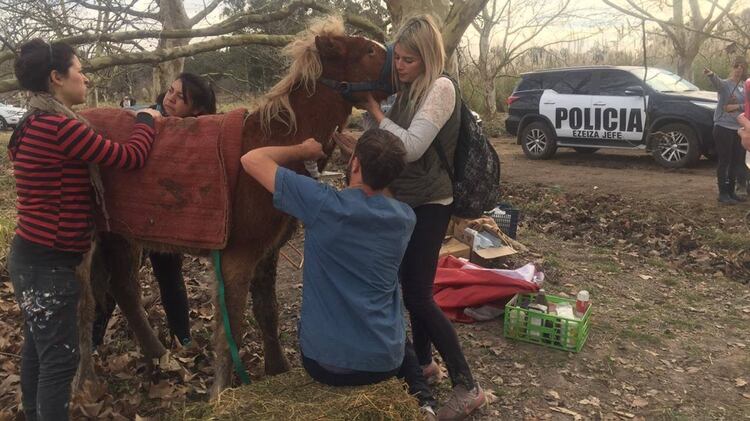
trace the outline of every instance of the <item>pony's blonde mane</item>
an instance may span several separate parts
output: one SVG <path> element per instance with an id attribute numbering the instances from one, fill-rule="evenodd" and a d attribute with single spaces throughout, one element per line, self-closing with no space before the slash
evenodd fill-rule
<path id="1" fill-rule="evenodd" d="M 310 96 L 314 93 L 317 79 L 321 76 L 322 68 L 320 58 L 315 43 L 315 36 L 345 36 L 344 22 L 340 16 L 330 16 L 313 20 L 305 31 L 300 32 L 293 41 L 282 49 L 282 53 L 292 60 L 288 73 L 261 98 L 258 105 L 258 109 L 262 131 L 266 134 L 270 133 L 271 121 L 276 120 L 282 122 L 289 128 L 288 134 L 296 131 L 297 126 L 296 117 L 289 100 L 289 95 L 292 90 L 299 87 L 305 89 Z"/>

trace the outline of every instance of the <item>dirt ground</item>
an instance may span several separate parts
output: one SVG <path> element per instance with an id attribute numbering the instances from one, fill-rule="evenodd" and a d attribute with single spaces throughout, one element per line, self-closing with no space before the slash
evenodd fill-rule
<path id="1" fill-rule="evenodd" d="M 473 420 L 629 420 L 750 420 L 750 297 L 747 252 L 750 242 L 744 219 L 750 203 L 729 207 L 717 207 L 712 162 L 702 160 L 696 169 L 663 170 L 644 153 L 610 152 L 582 155 L 561 149 L 552 161 L 529 161 L 511 138 L 492 139 L 502 158 L 503 200 L 522 210 L 518 240 L 531 249 L 496 263 L 503 267 L 518 267 L 533 261 L 545 272 L 547 292 L 572 296 L 581 288 L 591 291 L 593 306 L 592 327 L 588 341 L 580 353 L 574 354 L 504 339 L 502 320 L 455 326 L 478 382 L 492 395 L 491 402 Z M 78 408 L 76 414 L 108 419 L 128 419 L 159 416 L 168 407 L 179 407 L 184 400 L 204 400 L 211 377 L 209 345 L 213 315 L 208 261 L 191 257 L 186 264 L 186 278 L 193 308 L 191 315 L 197 348 L 175 351 L 187 372 L 152 383 L 144 374 L 144 365 L 119 313 L 97 357 L 99 370 L 108 388 L 92 392 L 93 402 Z M 20 336 L 15 326 L 19 316 L 6 281 L 0 284 L 0 368 L 7 376 L 0 380 L 0 413 L 11 417 L 18 408 L 18 358 Z M 302 280 L 294 247 L 302 251 L 303 241 L 299 233 L 283 251 L 288 258 L 280 260 L 278 282 L 283 341 L 291 363 L 298 365 L 296 327 Z M 164 318 L 149 268 L 142 269 L 146 308 L 153 324 L 164 333 Z M 241 351 L 254 379 L 262 376 L 262 351 L 251 328 Z M 446 379 L 436 390 L 443 401 L 450 388 Z"/>
<path id="2" fill-rule="evenodd" d="M 560 148 L 552 159 L 544 161 L 533 161 L 526 159 L 520 145 L 515 144 L 515 138 L 504 137 L 493 139 L 502 159 L 503 180 L 518 182 L 539 183 L 584 193 L 597 191 L 611 193 L 649 200 L 683 204 L 696 203 L 704 203 L 715 199 L 716 193 L 715 162 L 704 158 L 693 168 L 681 169 L 666 169 L 658 165 L 646 151 L 637 151 L 602 149 L 593 154 L 581 154 L 570 148 Z"/>

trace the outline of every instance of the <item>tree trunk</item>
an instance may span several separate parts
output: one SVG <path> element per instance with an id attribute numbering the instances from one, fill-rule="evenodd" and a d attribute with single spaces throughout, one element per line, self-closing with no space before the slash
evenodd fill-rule
<path id="1" fill-rule="evenodd" d="M 694 81 L 692 70 L 692 66 L 695 59 L 704 40 L 691 39 L 687 47 L 686 51 L 678 55 L 677 60 L 677 73 L 682 77 L 690 81 Z"/>
<path id="2" fill-rule="evenodd" d="M 398 30 L 403 20 L 411 16 L 419 14 L 428 14 L 436 18 L 441 28 L 445 48 L 445 52 L 449 59 L 449 63 L 454 63 L 450 60 L 466 29 L 489 0 L 467 0 L 460 2 L 453 2 L 452 7 L 450 1 L 446 0 L 386 0 L 386 4 L 394 26 L 394 32 Z M 456 64 L 450 64 L 446 68 L 453 68 Z"/>
<path id="3" fill-rule="evenodd" d="M 401 25 L 402 21 L 408 17 L 420 14 L 428 14 L 438 19 L 438 24 L 443 25 L 451 7 L 449 0 L 386 0 L 386 5 L 391 17 L 395 33 Z"/>
<path id="4" fill-rule="evenodd" d="M 190 29 L 190 21 L 185 10 L 183 0 L 161 0 L 159 3 L 159 14 L 163 30 L 186 29 Z M 182 72 L 184 67 L 184 57 L 158 64 L 153 70 L 153 87 L 154 91 L 152 97 L 166 91 L 178 74 Z M 161 49 L 188 45 L 191 38 L 183 38 L 181 39 L 164 39 L 159 41 L 157 50 Z"/>
<path id="5" fill-rule="evenodd" d="M 482 26 L 474 25 L 479 32 L 479 40 L 478 49 L 479 47 L 478 68 L 480 77 L 483 88 L 482 92 L 483 96 L 484 113 L 494 114 L 496 110 L 495 100 L 496 94 L 494 79 L 490 65 L 490 57 L 491 51 L 490 40 L 494 23 L 491 21 L 495 18 L 486 8 L 482 8 Z"/>

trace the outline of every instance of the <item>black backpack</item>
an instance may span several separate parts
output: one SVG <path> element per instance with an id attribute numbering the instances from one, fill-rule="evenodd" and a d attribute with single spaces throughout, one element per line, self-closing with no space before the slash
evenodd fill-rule
<path id="1" fill-rule="evenodd" d="M 453 166 L 449 163 L 442 145 L 438 142 L 433 142 L 436 151 L 452 182 L 453 188 L 453 215 L 464 218 L 478 218 L 485 212 L 497 206 L 499 198 L 500 172 L 500 158 L 485 135 L 471 111 L 461 98 L 460 103 L 460 128 L 455 152 Z M 460 90 L 456 81 L 451 79 L 456 89 L 456 94 L 460 96 Z"/>

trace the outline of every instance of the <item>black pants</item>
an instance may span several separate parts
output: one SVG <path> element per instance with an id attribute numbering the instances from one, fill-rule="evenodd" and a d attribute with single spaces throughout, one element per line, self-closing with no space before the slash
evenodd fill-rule
<path id="1" fill-rule="evenodd" d="M 75 266 L 49 266 L 42 262 L 35 264 L 29 264 L 30 259 L 17 250 L 12 250 L 8 259 L 8 269 L 15 293 L 23 318 L 24 341 L 21 353 L 21 385 L 23 409 L 27 421 L 64 421 L 70 419 L 68 415 L 72 380 L 76 372 L 79 359 L 78 326 L 77 310 L 80 293 L 80 286 L 75 274 Z"/>
<path id="2" fill-rule="evenodd" d="M 424 366 L 432 361 L 432 344 L 434 344 L 446 364 L 453 385 L 463 385 L 469 389 L 474 389 L 474 380 L 453 326 L 434 301 L 433 296 L 433 286 L 439 252 L 451 216 L 451 207 L 437 204 L 427 204 L 414 209 L 417 221 L 399 271 L 405 306 L 410 315 L 414 347 L 419 363 Z"/>
<path id="3" fill-rule="evenodd" d="M 404 359 L 400 367 L 389 372 L 377 372 L 355 371 L 343 374 L 328 371 L 315 361 L 302 355 L 303 366 L 309 375 L 318 382 L 332 386 L 359 386 L 379 383 L 395 376 L 405 380 L 409 388 L 409 393 L 417 397 L 421 406 L 428 405 L 434 408 L 437 403 L 423 375 L 411 342 L 407 339 L 405 346 Z"/>
<path id="4" fill-rule="evenodd" d="M 182 272 L 183 255 L 178 253 L 166 253 L 150 252 L 149 256 L 159 287 L 161 300 L 166 314 L 170 332 L 184 345 L 191 341 L 189 315 L 189 306 L 186 288 Z"/>
<path id="5" fill-rule="evenodd" d="M 182 272 L 183 255 L 176 253 L 166 253 L 150 252 L 149 256 L 155 277 L 159 286 L 161 299 L 167 318 L 168 326 L 172 335 L 178 339 L 185 346 L 191 339 L 189 317 L 189 306 L 186 288 Z M 107 294 L 106 303 L 97 303 L 96 310 L 96 316 L 93 329 L 93 343 L 95 347 L 101 344 L 109 321 L 116 305 L 113 298 Z"/>
<path id="6" fill-rule="evenodd" d="M 718 161 L 717 172 L 717 181 L 720 186 L 725 185 L 729 185 L 733 186 L 738 179 L 742 179 L 745 173 L 744 166 L 745 151 L 741 144 L 739 136 L 736 130 L 729 129 L 721 126 L 715 125 L 713 129 L 713 134 Z"/>

